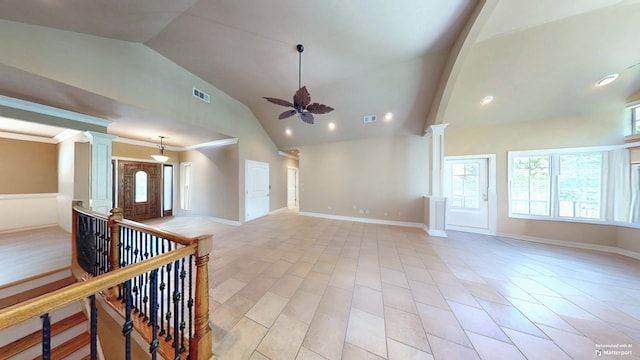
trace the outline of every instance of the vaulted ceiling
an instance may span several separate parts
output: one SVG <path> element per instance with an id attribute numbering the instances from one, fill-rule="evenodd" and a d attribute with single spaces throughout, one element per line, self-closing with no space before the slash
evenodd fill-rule
<path id="1" fill-rule="evenodd" d="M 640 28 L 640 0 L 485 0 L 403 0 L 399 2 L 354 0 L 302 1 L 175 0 L 99 1 L 69 0 L 5 0 L 0 3 L 0 18 L 20 22 L 142 43 L 248 106 L 280 150 L 305 145 L 378 136 L 421 134 L 430 123 L 447 122 L 454 126 L 481 126 L 516 121 L 525 121 L 608 111 L 622 105 L 640 86 L 640 52 L 635 45 Z M 305 124 L 296 116 L 280 121 L 277 115 L 286 109 L 263 100 L 264 96 L 291 99 L 298 86 L 298 42 L 306 46 L 302 56 L 302 84 L 308 87 L 312 100 L 332 106 L 336 111 L 316 116 L 316 125 Z M 141 126 L 154 126 L 143 120 L 154 115 L 121 104 L 119 118 L 109 129 L 122 136 L 139 132 Z M 0 67 L 0 93 L 12 96 L 10 82 L 23 83 L 25 77 L 36 83 L 41 80 Z M 201 131 L 184 128 L 176 145 L 185 146 L 203 142 Z M 97 111 L 112 100 L 86 94 L 76 94 Z M 594 88 L 593 82 L 612 71 L 620 74 L 619 80 L 605 88 Z M 64 99 L 47 99 L 44 91 L 38 100 L 64 106 Z M 480 98 L 493 95 L 495 101 L 486 106 L 479 105 Z M 363 116 L 378 115 L 376 123 L 363 124 Z M 391 121 L 382 120 L 387 111 L 394 113 Z M 335 124 L 334 132 L 327 128 L 329 121 Z"/>

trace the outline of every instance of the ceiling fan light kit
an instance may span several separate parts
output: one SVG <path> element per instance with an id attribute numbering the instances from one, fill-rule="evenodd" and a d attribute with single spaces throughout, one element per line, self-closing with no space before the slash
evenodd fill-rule
<path id="1" fill-rule="evenodd" d="M 305 86 L 301 86 L 301 55 L 304 50 L 303 44 L 299 44 L 295 47 L 299 54 L 299 87 L 293 97 L 293 102 L 276 98 L 266 97 L 263 98 L 270 102 L 282 106 L 294 108 L 292 110 L 288 110 L 280 114 L 278 118 L 280 120 L 299 114 L 302 121 L 308 124 L 314 124 L 314 119 L 313 114 L 324 114 L 335 110 L 331 107 L 317 102 L 311 104 L 311 97 Z"/>

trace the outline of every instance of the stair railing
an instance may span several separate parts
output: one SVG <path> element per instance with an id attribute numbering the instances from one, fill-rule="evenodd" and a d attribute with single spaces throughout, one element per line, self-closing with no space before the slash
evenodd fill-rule
<path id="1" fill-rule="evenodd" d="M 85 280 L 28 301 L 0 310 L 0 331 L 9 328 L 39 315 L 43 320 L 43 358 L 48 359 L 51 353 L 48 314 L 58 308 L 88 298 L 91 305 L 91 359 L 97 359 L 97 308 L 95 304 L 95 294 L 103 293 L 107 301 L 124 316 L 123 333 L 125 340 L 125 358 L 130 359 L 131 333 L 135 328 L 149 343 L 149 351 L 153 360 L 159 351 L 165 358 L 182 359 L 213 359 L 211 328 L 209 324 L 208 264 L 212 243 L 212 235 L 190 238 L 123 219 L 120 209 L 113 209 L 109 217 L 73 205 L 72 252 L 72 270 L 77 277 Z M 164 344 L 169 344 L 171 351 L 163 351 Z"/>

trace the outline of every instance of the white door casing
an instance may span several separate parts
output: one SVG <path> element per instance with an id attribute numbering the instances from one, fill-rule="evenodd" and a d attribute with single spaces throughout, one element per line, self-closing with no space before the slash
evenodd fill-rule
<path id="1" fill-rule="evenodd" d="M 259 162 L 258 161 L 246 160 L 245 173 L 245 221 L 249 221 L 263 216 L 268 214 L 270 209 L 270 203 L 269 192 L 270 188 L 269 179 L 269 163 Z"/>
<path id="2" fill-rule="evenodd" d="M 495 155 L 481 155 L 446 157 L 444 163 L 444 194 L 447 199 L 446 229 L 488 234 L 495 234 L 496 204 L 495 177 Z"/>
<path id="3" fill-rule="evenodd" d="M 287 170 L 287 206 L 290 208 L 298 206 L 298 169 L 290 167 Z"/>

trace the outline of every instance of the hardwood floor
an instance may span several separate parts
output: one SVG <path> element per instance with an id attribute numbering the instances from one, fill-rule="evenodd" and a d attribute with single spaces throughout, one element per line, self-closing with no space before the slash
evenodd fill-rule
<path id="1" fill-rule="evenodd" d="M 58 269 L 70 267 L 71 261 L 71 235 L 58 227 L 50 227 L 41 229 L 0 234 L 0 287 L 18 281 Z"/>
<path id="2" fill-rule="evenodd" d="M 214 247 L 210 264 L 211 323 L 214 334 L 214 350 L 219 359 L 593 359 L 600 349 L 604 358 L 640 359 L 640 261 L 617 255 L 524 242 L 499 237 L 450 232 L 448 238 L 432 238 L 420 229 L 358 223 L 301 216 L 293 212 L 280 212 L 239 226 L 217 225 L 200 218 L 167 218 L 168 222 L 156 221 L 154 225 L 190 236 L 214 232 Z M 24 256 L 21 262 L 5 255 L 6 237 L 1 237 L 2 260 L 10 259 L 12 266 L 2 266 L 4 277 L 32 257 Z M 37 239 L 47 245 L 48 236 L 34 236 L 30 241 Z M 16 240 L 13 248 L 25 249 Z"/>

